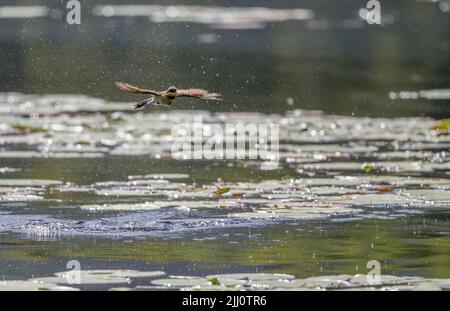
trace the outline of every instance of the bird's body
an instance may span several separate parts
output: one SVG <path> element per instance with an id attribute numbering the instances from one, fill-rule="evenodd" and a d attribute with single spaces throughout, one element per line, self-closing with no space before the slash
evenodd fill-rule
<path id="1" fill-rule="evenodd" d="M 221 95 L 217 93 L 210 93 L 206 90 L 193 88 L 189 89 L 178 89 L 173 86 L 164 91 L 155 91 L 151 90 L 143 89 L 124 83 L 116 82 L 115 85 L 120 89 L 129 92 L 143 94 L 150 94 L 151 97 L 143 100 L 135 105 L 135 109 L 138 109 L 148 104 L 153 104 L 157 105 L 170 106 L 177 97 L 190 97 L 197 98 L 205 100 L 221 100 Z"/>

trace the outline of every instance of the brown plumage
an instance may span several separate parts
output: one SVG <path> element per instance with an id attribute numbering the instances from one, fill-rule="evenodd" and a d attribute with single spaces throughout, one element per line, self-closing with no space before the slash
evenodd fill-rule
<path id="1" fill-rule="evenodd" d="M 221 95 L 217 93 L 210 93 L 206 90 L 196 88 L 186 89 L 178 89 L 173 86 L 164 91 L 156 91 L 144 89 L 125 83 L 117 82 L 114 84 L 121 90 L 133 93 L 147 94 L 151 94 L 152 96 L 140 102 L 135 105 L 135 109 L 140 108 L 150 103 L 170 106 L 176 97 L 189 97 L 196 98 L 204 100 L 222 100 Z"/>
<path id="2" fill-rule="evenodd" d="M 192 89 L 178 89 L 176 95 L 177 93 L 177 97 L 192 97 L 201 99 L 206 100 L 221 100 L 221 95 L 217 93 L 209 93 L 207 90 L 195 88 L 190 88 Z"/>

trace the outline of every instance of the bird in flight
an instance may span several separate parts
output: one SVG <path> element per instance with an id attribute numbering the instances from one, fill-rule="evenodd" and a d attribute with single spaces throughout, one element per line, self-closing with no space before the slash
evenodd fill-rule
<path id="1" fill-rule="evenodd" d="M 126 83 L 116 82 L 115 85 L 121 90 L 133 93 L 146 94 L 150 94 L 150 97 L 139 102 L 133 108 L 137 109 L 141 108 L 148 104 L 163 105 L 170 106 L 174 100 L 178 97 L 191 97 L 200 99 L 205 100 L 222 100 L 221 95 L 217 93 L 210 93 L 205 90 L 196 88 L 184 89 L 178 89 L 173 86 L 164 91 L 157 91 L 145 89 L 140 88 Z"/>

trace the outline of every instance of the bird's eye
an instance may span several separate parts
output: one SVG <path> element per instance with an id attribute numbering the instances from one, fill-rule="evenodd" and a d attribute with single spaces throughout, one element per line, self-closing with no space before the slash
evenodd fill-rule
<path id="1" fill-rule="evenodd" d="M 175 92 L 178 90 L 174 87 L 171 87 L 167 90 L 170 92 Z"/>

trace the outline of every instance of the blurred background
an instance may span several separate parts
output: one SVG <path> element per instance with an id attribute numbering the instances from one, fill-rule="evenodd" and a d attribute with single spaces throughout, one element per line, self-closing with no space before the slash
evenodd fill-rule
<path id="1" fill-rule="evenodd" d="M 450 3 L 446 1 L 381 1 L 382 25 L 370 25 L 360 17 L 360 9 L 366 6 L 367 1 L 357 0 L 324 1 L 320 0 L 296 1 L 281 0 L 198 1 L 194 0 L 166 1 L 81 1 L 81 25 L 68 25 L 66 21 L 66 1 L 24 1 L 2 0 L 0 4 L 0 92 L 85 94 L 114 101 L 133 101 L 141 98 L 115 90 L 113 84 L 116 80 L 156 89 L 164 89 L 171 85 L 181 87 L 199 87 L 222 93 L 227 100 L 222 103 L 205 103 L 187 100 L 177 102 L 178 109 L 206 109 L 216 111 L 255 111 L 279 113 L 295 108 L 323 110 L 330 113 L 363 116 L 382 116 L 389 117 L 426 115 L 436 118 L 444 118 L 450 116 L 450 34 Z"/>

